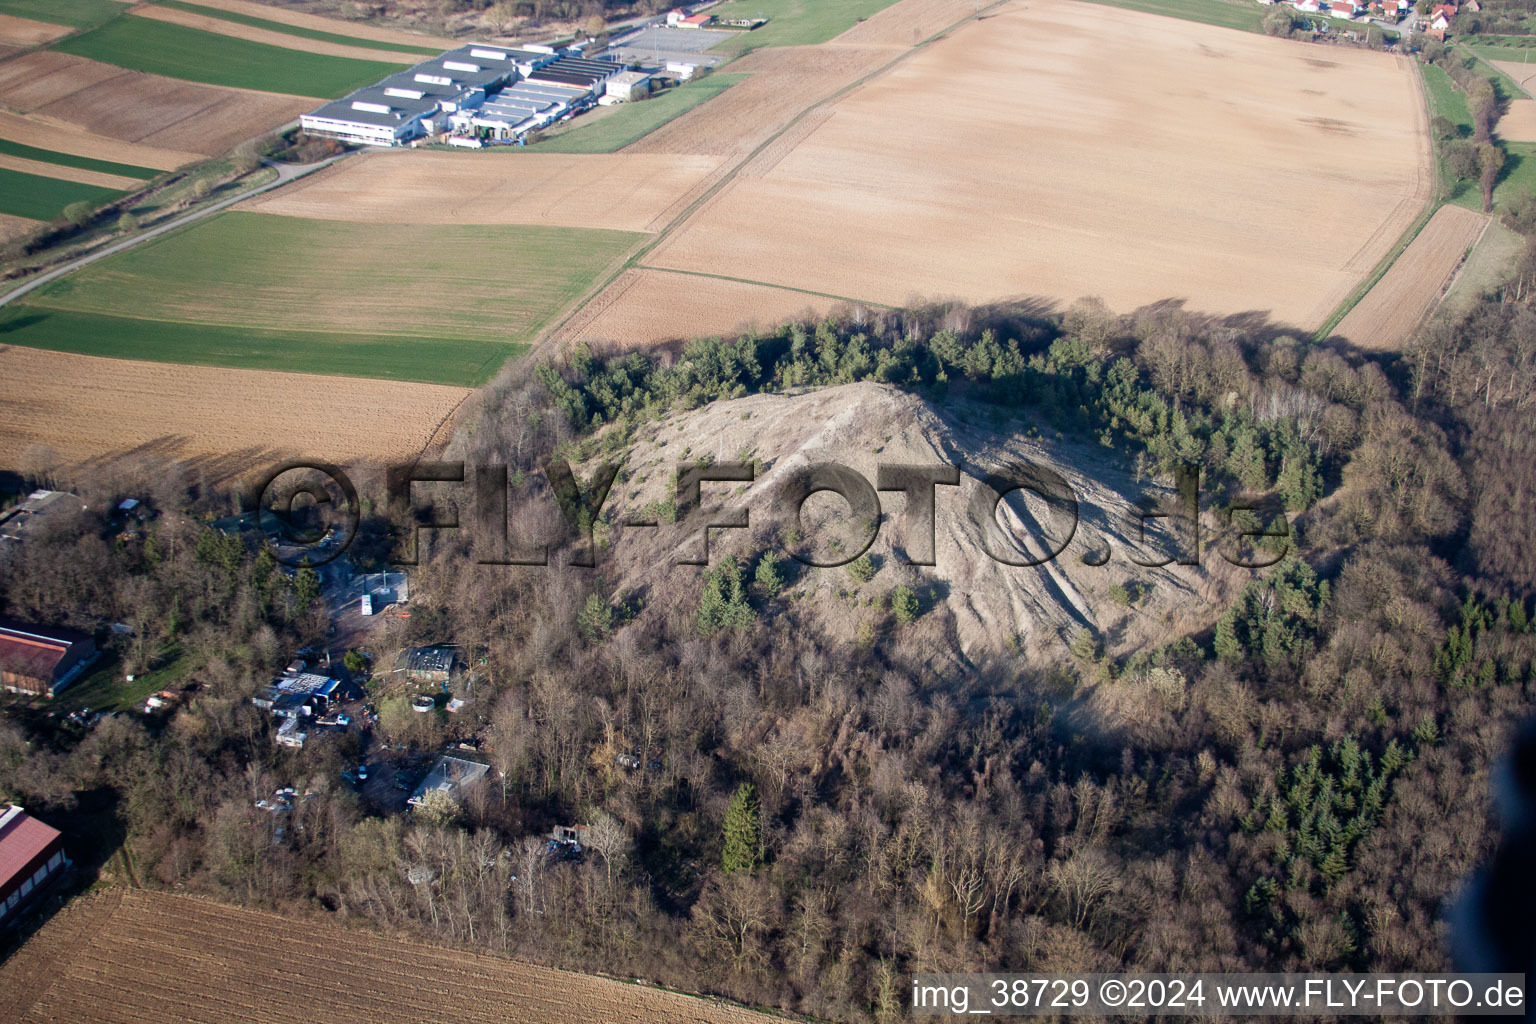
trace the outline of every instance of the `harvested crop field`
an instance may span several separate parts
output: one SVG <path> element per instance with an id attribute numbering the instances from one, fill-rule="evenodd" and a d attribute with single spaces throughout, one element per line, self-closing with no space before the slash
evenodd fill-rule
<path id="1" fill-rule="evenodd" d="M 303 29 L 341 34 L 360 39 L 403 45 L 416 45 L 448 51 L 463 44 L 461 40 L 375 26 L 365 23 L 313 15 L 247 0 L 186 0 L 197 6 L 289 25 Z"/>
<path id="2" fill-rule="evenodd" d="M 24 47 L 41 45 L 67 34 L 71 28 L 0 13 L 0 43 L 10 44 Z"/>
<path id="3" fill-rule="evenodd" d="M 470 391 L 464 388 L 293 373 L 227 369 L 101 358 L 10 346 L 0 347 L 0 378 L 8 383 L 0 392 L 0 445 L 18 454 L 35 445 L 51 447 L 61 465 L 135 453 L 185 461 L 220 480 L 283 457 L 313 457 L 339 462 L 361 459 L 409 458 L 417 455 Z"/>
<path id="4" fill-rule="evenodd" d="M 417 59 L 399 52 L 311 39 L 239 23 L 181 9 L 166 7 L 138 7 L 132 13 L 136 16 L 247 41 L 319 55 L 406 64 Z"/>
<path id="5" fill-rule="evenodd" d="M 893 59 L 897 52 L 885 47 L 820 47 L 769 47 L 747 55 L 729 65 L 729 73 L 745 73 L 748 78 L 705 103 L 680 116 L 623 150 L 624 154 L 647 153 L 707 154 L 739 159 L 746 156 L 807 107 L 830 96 Z"/>
<path id="6" fill-rule="evenodd" d="M 826 297 L 748 283 L 656 270 L 628 270 L 559 330 L 553 339 L 561 345 L 585 342 L 602 351 L 627 348 L 714 335 L 731 336 L 753 328 L 767 330 L 793 318 L 822 316 L 842 302 Z"/>
<path id="7" fill-rule="evenodd" d="M 745 1009 L 673 993 L 484 955 L 389 939 L 320 922 L 288 919 L 184 896 L 138 890 L 110 890 L 75 901 L 0 969 L 0 1017 L 18 1024 L 56 1020 L 77 1022 L 197 1020 L 303 1024 L 362 1021 L 372 1024 L 412 1024 L 432 1020 L 471 1024 L 601 1024 L 687 1021 L 696 1024 L 753 1024 L 778 1019 Z"/>
<path id="8" fill-rule="evenodd" d="M 1536 100 L 1530 99 L 1509 100 L 1505 113 L 1500 117 L 1495 130 L 1498 137 L 1506 141 L 1519 142 L 1536 142 Z"/>
<path id="9" fill-rule="evenodd" d="M 1522 89 L 1528 91 L 1536 90 L 1536 63 L 1526 63 L 1517 61 L 1491 60 L 1487 62 L 1510 78 Z"/>
<path id="10" fill-rule="evenodd" d="M 83 130 L 75 126 L 31 115 L 23 115 L 0 111 L 0 139 L 47 151 L 161 170 L 172 170 L 204 158 L 201 154 L 140 145 Z"/>
<path id="11" fill-rule="evenodd" d="M 529 152 L 487 152 L 401 151 L 372 153 L 353 158 L 249 204 L 247 208 L 270 214 L 318 219 L 397 223 L 404 213 L 416 224 L 528 224 L 643 231 L 709 176 L 721 161 L 715 157 L 676 155 L 572 155 Z"/>
<path id="12" fill-rule="evenodd" d="M 191 152 L 208 156 L 221 154 L 240 142 L 282 124 L 320 105 L 317 98 L 221 88 L 132 71 L 56 51 L 37 51 L 0 64 L 0 104 L 26 115 L 74 126 L 81 130 L 164 150 Z"/>
<path id="13" fill-rule="evenodd" d="M 1431 182 L 1430 152 L 1413 67 L 1404 59 L 1362 50 L 1318 50 L 1289 42 L 1069 0 L 1005 6 L 981 23 L 968 23 L 836 101 L 830 117 L 759 174 L 739 176 L 645 259 L 647 265 L 712 273 L 895 305 L 938 295 L 974 302 L 1030 298 L 1057 305 L 1093 293 L 1121 311 L 1169 299 L 1206 313 L 1256 313 L 1301 329 L 1321 323 L 1421 213 Z M 1317 181 L 1361 179 L 1381 184 L 1369 190 L 1317 189 Z M 1322 116 L 1311 93 L 1333 97 Z"/>
<path id="14" fill-rule="evenodd" d="M 1440 299 L 1470 247 L 1476 243 L 1488 221 L 1487 216 L 1452 205 L 1443 205 L 1377 284 L 1352 309 L 1333 333 L 1364 349 L 1391 350 L 1400 348 Z"/>
<path id="15" fill-rule="evenodd" d="M 886 7 L 841 34 L 832 41 L 834 45 L 881 45 L 909 47 L 914 43 L 931 37 L 948 27 L 975 15 L 978 7 L 977 0 L 904 0 L 899 3 Z M 979 6 L 988 7 L 992 0 L 982 0 Z"/>

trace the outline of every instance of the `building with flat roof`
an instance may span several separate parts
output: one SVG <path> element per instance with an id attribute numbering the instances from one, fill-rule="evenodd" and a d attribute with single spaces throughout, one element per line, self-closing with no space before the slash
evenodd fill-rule
<path id="1" fill-rule="evenodd" d="M 19 542 L 36 529 L 49 516 L 64 512 L 80 512 L 84 507 L 77 495 L 67 492 L 40 489 L 31 493 L 20 503 L 0 513 L 0 541 Z"/>
<path id="2" fill-rule="evenodd" d="M 94 640 L 88 634 L 68 629 L 14 622 L 0 621 L 0 686 L 9 692 L 51 699 L 75 680 L 96 655 Z"/>
<path id="3" fill-rule="evenodd" d="M 605 80 L 605 95 L 624 101 L 643 99 L 650 95 L 651 87 L 651 75 L 645 72 L 631 71 L 623 71 Z"/>
<path id="4" fill-rule="evenodd" d="M 363 145 L 396 146 L 446 128 L 448 116 L 462 109 L 475 107 L 521 74 L 521 67 L 531 70 L 556 60 L 553 55 L 494 47 L 464 46 L 328 103 L 301 118 L 301 128 L 308 133 Z"/>
<path id="5" fill-rule="evenodd" d="M 63 851 L 63 839 L 59 831 L 28 815 L 18 806 L 6 806 L 0 813 L 0 926 L 13 922 L 34 905 L 49 886 L 71 863 Z"/>
<path id="6" fill-rule="evenodd" d="M 397 658 L 396 671 L 404 673 L 409 680 L 416 682 L 445 683 L 449 680 L 456 661 L 456 649 L 449 646 L 435 645 L 405 648 Z"/>
<path id="7" fill-rule="evenodd" d="M 437 791 L 446 793 L 457 800 L 464 788 L 486 776 L 489 771 L 489 765 L 445 754 L 441 756 L 430 772 L 417 786 L 407 801 L 411 806 L 419 806 L 430 792 Z"/>

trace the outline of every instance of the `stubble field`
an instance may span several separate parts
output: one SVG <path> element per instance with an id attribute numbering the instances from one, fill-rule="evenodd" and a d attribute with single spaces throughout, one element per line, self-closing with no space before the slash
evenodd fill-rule
<path id="1" fill-rule="evenodd" d="M 0 969 L 0 1018 L 20 1024 L 193 1020 L 210 1024 L 238 1021 L 265 1024 L 325 1024 L 364 1021 L 374 1024 L 416 1024 L 431 1020 L 470 1024 L 616 1024 L 659 1024 L 681 1020 L 701 1024 L 755 1024 L 779 1019 L 729 1005 L 495 957 L 382 938 L 309 921 L 296 921 L 183 896 L 121 889 L 79 899 Z"/>
<path id="2" fill-rule="evenodd" d="M 296 373 L 227 369 L 101 358 L 0 345 L 0 444 L 18 460 L 32 448 L 47 447 L 60 465 L 137 454 L 181 461 L 219 481 L 284 457 L 323 458 L 334 462 L 414 458 L 471 391 L 464 388 Z"/>
<path id="3" fill-rule="evenodd" d="M 1528 99 L 1516 99 L 1508 102 L 1506 110 L 1497 123 L 1496 134 L 1503 140 L 1515 142 L 1536 142 L 1536 100 Z"/>
<path id="4" fill-rule="evenodd" d="M 68 27 L 0 13 L 0 43 L 11 44 L 24 47 L 42 45 L 70 32 Z"/>
<path id="5" fill-rule="evenodd" d="M 1339 324 L 1334 333 L 1365 349 L 1392 350 L 1402 346 L 1437 301 L 1470 247 L 1476 243 L 1488 222 L 1487 216 L 1450 204 L 1441 207 L 1388 271 Z"/>
<path id="6" fill-rule="evenodd" d="M 534 153 L 414 152 L 367 153 L 248 204 L 249 209 L 292 217 L 383 223 L 399 222 L 404 211 L 417 224 L 523 224 L 642 231 L 708 176 L 720 162 L 718 158 L 681 155 L 573 155 Z"/>
<path id="7" fill-rule="evenodd" d="M 1420 214 L 1430 183 L 1429 151 L 1412 68 L 1397 58 L 1363 51 L 1318 48 L 1064 0 L 1004 6 L 983 22 L 968 24 L 840 99 L 827 119 L 781 157 L 742 175 L 644 260 L 646 265 L 711 273 L 895 305 L 935 295 L 980 302 L 1029 297 L 1057 304 L 1094 293 L 1122 311 L 1169 299 L 1209 313 L 1258 313 L 1301 328 L 1320 323 Z M 1325 183 L 1364 180 L 1371 189 L 1329 189 Z"/>

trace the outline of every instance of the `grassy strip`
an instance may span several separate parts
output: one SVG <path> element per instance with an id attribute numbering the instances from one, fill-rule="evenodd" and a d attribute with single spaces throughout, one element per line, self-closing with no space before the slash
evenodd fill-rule
<path id="1" fill-rule="evenodd" d="M 1476 43 L 1471 43 L 1466 46 L 1480 57 L 1486 60 L 1494 60 L 1521 63 L 1532 63 L 1532 71 L 1536 73 L 1536 48 L 1502 46 Z"/>
<path id="2" fill-rule="evenodd" d="M 626 103 L 601 118 L 544 139 L 528 149 L 533 152 L 592 154 L 614 152 L 637 141 L 663 125 L 715 96 L 746 78 L 746 74 L 715 74 L 677 86 L 648 100 Z M 525 147 L 494 147 L 495 150 L 520 150 Z"/>
<path id="3" fill-rule="evenodd" d="M 1086 0 L 1091 2 L 1212 25 L 1262 34 L 1265 9 L 1251 2 L 1239 2 L 1235 0 Z"/>
<path id="4" fill-rule="evenodd" d="M 1385 275 L 1391 267 L 1424 228 L 1442 203 L 1436 201 L 1430 203 L 1413 224 L 1408 228 L 1391 249 L 1335 310 L 1314 335 L 1314 340 L 1325 341 L 1348 314 Z"/>
<path id="5" fill-rule="evenodd" d="M 1490 64 L 1490 60 L 1502 60 L 1503 58 L 1484 56 L 1475 46 L 1459 47 L 1477 59 L 1477 67 L 1480 74 L 1494 82 L 1500 93 L 1507 99 L 1518 98 L 1529 95 L 1508 74 Z M 1535 66 L 1532 72 L 1536 72 Z"/>
<path id="6" fill-rule="evenodd" d="M 65 208 L 75 202 L 104 203 L 123 194 L 117 190 L 0 168 L 0 213 L 44 221 L 52 220 L 60 215 Z"/>
<path id="7" fill-rule="evenodd" d="M 128 5 L 114 0 L 0 0 L 0 14 L 27 18 L 52 24 L 80 28 L 93 28 L 123 14 L 128 9 Z"/>
<path id="8" fill-rule="evenodd" d="M 184 654 L 179 645 L 173 644 L 157 661 L 156 667 L 136 675 L 132 682 L 126 680 L 121 661 L 114 656 L 106 655 L 104 661 L 65 690 L 53 704 L 58 710 L 71 711 L 87 707 L 99 712 L 129 711 L 137 709 L 152 694 L 165 689 L 176 690 L 193 666 L 193 658 Z"/>
<path id="9" fill-rule="evenodd" d="M 471 387 L 484 385 L 505 362 L 527 349 L 519 344 L 422 337 L 379 337 L 367 335 L 289 330 L 264 330 L 148 320 L 55 310 L 18 303 L 0 308 L 0 343 L 87 355 L 192 365 L 363 377 Z"/>
<path id="10" fill-rule="evenodd" d="M 769 18 L 768 23 L 755 30 L 724 38 L 722 42 L 711 48 L 713 52 L 727 54 L 767 46 L 812 45 L 830 40 L 866 18 L 891 5 L 896 0 L 729 0 L 706 11 L 721 20 L 740 18 Z"/>
<path id="11" fill-rule="evenodd" d="M 140 17 L 122 17 L 97 29 L 56 42 L 53 49 L 125 68 L 208 84 L 317 97 L 337 97 L 401 69 L 398 64 L 319 55 L 240 39 Z"/>
<path id="12" fill-rule="evenodd" d="M 426 57 L 435 56 L 443 52 L 429 43 L 413 45 L 370 40 L 283 23 L 232 11 L 174 0 L 155 0 L 155 6 L 170 8 L 221 20 L 311 40 Z"/>
<path id="13" fill-rule="evenodd" d="M 145 180 L 149 180 L 169 172 L 151 168 L 119 163 L 38 148 L 0 138 L 0 154 L 9 155 L 63 166 L 112 174 Z"/>

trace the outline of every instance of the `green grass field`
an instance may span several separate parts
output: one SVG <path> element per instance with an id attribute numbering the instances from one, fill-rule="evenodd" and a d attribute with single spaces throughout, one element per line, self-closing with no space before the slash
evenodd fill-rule
<path id="1" fill-rule="evenodd" d="M 1481 44 L 1468 44 L 1468 48 L 1481 57 L 1487 60 L 1509 61 L 1518 63 L 1524 62 L 1533 63 L 1532 71 L 1536 73 L 1536 48 L 1511 47 Z"/>
<path id="2" fill-rule="evenodd" d="M 318 97 L 338 97 L 354 89 L 372 83 L 400 69 L 398 64 L 326 56 L 257 43 L 168 23 L 132 16 L 120 18 L 88 32 L 67 38 L 53 45 L 56 50 L 130 69 L 210 84 Z M 401 65 L 411 62 L 402 56 Z"/>
<path id="3" fill-rule="evenodd" d="M 119 191 L 111 189 L 0 168 L 0 213 L 46 221 L 59 216 L 66 206 L 78 201 L 99 204 L 121 195 Z"/>
<path id="4" fill-rule="evenodd" d="M 1472 132 L 1472 121 L 1466 95 L 1458 90 L 1448 75 L 1437 66 L 1420 64 L 1429 104 L 1429 117 L 1443 116 L 1461 128 L 1464 135 Z"/>
<path id="5" fill-rule="evenodd" d="M 471 387 L 485 383 L 507 360 L 525 350 L 526 345 L 427 337 L 386 337 L 357 333 L 287 331 L 169 322 L 64 311 L 15 302 L 0 309 L 0 343 L 94 356 L 243 369 L 272 370 L 409 381 Z"/>
<path id="6" fill-rule="evenodd" d="M 156 169 L 118 163 L 38 148 L 0 138 L 0 154 L 4 154 L 63 166 L 148 180 L 168 172 Z"/>
<path id="7" fill-rule="evenodd" d="M 1091 2 L 1245 31 L 1262 33 L 1262 23 L 1266 10 L 1255 3 L 1242 0 L 1087 0 Z"/>
<path id="8" fill-rule="evenodd" d="M 806 45 L 824 42 L 854 26 L 859 21 L 892 4 L 896 0 L 729 0 L 707 11 L 719 19 L 767 17 L 769 23 L 751 32 L 743 32 L 711 48 L 718 53 L 737 53 L 752 48 L 771 46 Z M 934 25 L 932 30 L 936 32 L 945 26 Z"/>
<path id="9" fill-rule="evenodd" d="M 312 40 L 400 53 L 420 57 L 434 57 L 443 51 L 428 43 L 409 45 L 363 39 L 352 36 L 296 26 L 236 12 L 173 0 L 155 0 L 155 6 L 171 8 L 239 24 Z"/>
<path id="10" fill-rule="evenodd" d="M 157 658 L 149 671 L 138 673 L 132 682 L 127 681 L 123 664 L 115 655 L 104 654 L 76 682 L 61 693 L 52 706 L 65 712 L 90 707 L 93 711 L 110 712 L 136 710 L 152 694 L 164 689 L 177 690 L 193 666 L 193 658 L 184 654 L 179 645 L 173 645 Z"/>
<path id="11" fill-rule="evenodd" d="M 79 28 L 91 28 L 106 22 L 126 11 L 129 5 L 113 0 L 0 0 L 0 13 L 61 25 Z"/>
<path id="12" fill-rule="evenodd" d="M 471 386 L 481 384 L 645 236 L 628 232 L 525 226 L 436 226 L 318 221 L 233 211 L 168 235 L 45 286 L 0 319 L 0 342 L 80 353 L 182 363 L 373 377 Z"/>
<path id="13" fill-rule="evenodd" d="M 747 75 L 722 73 L 689 82 L 644 101 L 626 103 L 587 124 L 579 122 L 569 130 L 545 139 L 525 151 L 538 153 L 611 153 L 636 141 L 673 119 L 724 91 L 744 79 Z M 498 147 L 495 151 L 524 151 L 524 147 Z"/>

